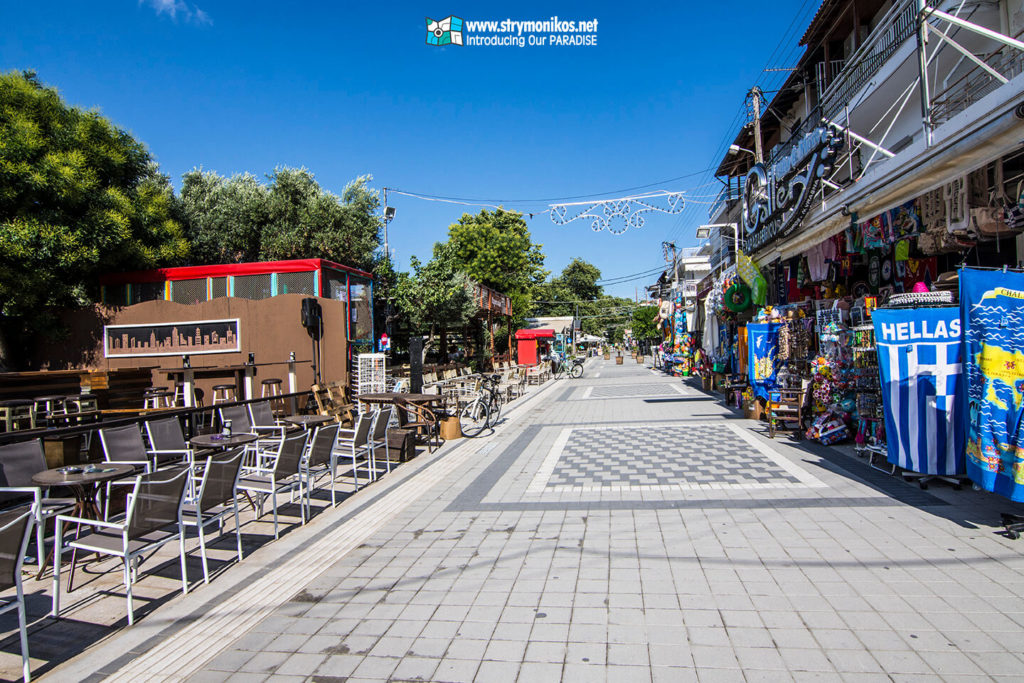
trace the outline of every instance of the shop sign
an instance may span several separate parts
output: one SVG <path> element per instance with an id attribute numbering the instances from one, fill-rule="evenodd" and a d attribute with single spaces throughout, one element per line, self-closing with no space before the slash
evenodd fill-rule
<path id="1" fill-rule="evenodd" d="M 771 165 L 755 164 L 746 176 L 742 217 L 748 251 L 753 252 L 774 240 L 791 234 L 809 211 L 822 177 L 830 171 L 837 155 L 844 143 L 843 137 L 832 128 L 822 126 L 808 133 L 784 155 L 773 161 Z"/>

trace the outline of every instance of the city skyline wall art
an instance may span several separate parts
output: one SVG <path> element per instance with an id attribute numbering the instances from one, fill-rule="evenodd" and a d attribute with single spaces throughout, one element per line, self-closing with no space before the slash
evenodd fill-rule
<path id="1" fill-rule="evenodd" d="M 124 358 L 194 354 L 203 354 L 236 352 L 241 351 L 239 318 L 222 320 L 186 321 L 182 322 L 104 326 L 104 357 L 109 358 Z"/>

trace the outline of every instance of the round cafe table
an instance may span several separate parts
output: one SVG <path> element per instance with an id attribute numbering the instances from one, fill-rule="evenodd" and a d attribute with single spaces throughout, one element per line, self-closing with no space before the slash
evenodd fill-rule
<path id="1" fill-rule="evenodd" d="M 75 499 L 72 516 L 88 519 L 99 520 L 103 518 L 96 499 L 103 483 L 129 476 L 137 472 L 135 465 L 120 463 L 100 463 L 95 465 L 71 466 L 46 470 L 33 475 L 32 480 L 37 486 L 48 488 L 64 486 L 70 489 Z M 53 557 L 52 548 L 41 565 L 36 579 L 41 577 L 46 568 L 51 564 Z M 72 564 L 77 557 L 72 553 Z"/>
<path id="2" fill-rule="evenodd" d="M 251 443 L 257 440 L 257 435 L 249 433 L 242 433 L 229 436 L 223 436 L 219 434 L 211 434 L 199 435 L 192 437 L 189 441 L 190 444 L 201 448 L 220 449 L 227 449 Z"/>
<path id="3" fill-rule="evenodd" d="M 292 415 L 284 417 L 283 421 L 293 425 L 299 426 L 305 429 L 309 429 L 335 420 L 333 416 L 305 414 L 306 415 Z"/>
<path id="4" fill-rule="evenodd" d="M 99 484 L 126 477 L 136 472 L 135 465 L 118 463 L 101 463 L 93 466 L 85 465 L 80 468 L 56 468 L 34 474 L 32 478 L 33 483 L 46 488 L 64 486 L 71 488 L 76 501 L 72 515 L 85 518 L 101 519 L 100 510 L 96 503 L 96 495 L 99 489 Z M 78 473 L 72 470 L 79 469 Z"/>
<path id="5" fill-rule="evenodd" d="M 354 398 L 358 401 L 370 404 L 380 404 L 395 403 L 396 399 L 400 398 L 408 402 L 428 405 L 434 403 L 443 402 L 446 398 L 440 394 L 412 393 L 388 392 L 376 393 L 359 394 Z"/>

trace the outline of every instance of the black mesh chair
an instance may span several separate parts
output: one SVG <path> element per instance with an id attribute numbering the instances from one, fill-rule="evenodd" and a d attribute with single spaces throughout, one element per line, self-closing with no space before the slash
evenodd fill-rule
<path id="1" fill-rule="evenodd" d="M 39 438 L 0 446 L 0 508 L 7 508 L 29 502 L 33 503 L 33 515 L 36 528 L 36 562 L 41 572 L 45 562 L 45 522 L 57 514 L 71 512 L 74 506 L 74 499 L 66 498 L 49 498 L 49 491 L 43 492 L 32 480 L 32 476 L 47 469 L 42 442 Z"/>
<path id="2" fill-rule="evenodd" d="M 337 423 L 319 426 L 314 433 L 309 447 L 307 456 L 303 463 L 303 473 L 307 511 L 311 506 L 311 492 L 316 476 L 321 473 L 327 473 L 330 479 L 331 499 L 332 506 L 336 505 L 335 498 L 335 461 L 334 452 L 339 427 Z"/>
<path id="3" fill-rule="evenodd" d="M 152 460 L 154 470 L 168 465 L 189 464 L 193 462 L 194 452 L 185 439 L 180 420 L 176 417 L 171 417 L 146 421 L 145 426 L 146 433 L 150 446 L 148 453 Z"/>
<path id="4" fill-rule="evenodd" d="M 373 452 L 369 444 L 369 439 L 372 427 L 373 417 L 370 413 L 361 413 L 356 419 L 353 429 L 339 429 L 334 453 L 332 457 L 332 471 L 336 469 L 338 458 L 343 457 L 350 458 L 352 466 L 351 473 L 353 477 L 355 490 L 359 489 L 359 473 L 360 463 L 366 469 L 368 481 L 372 481 L 376 473 L 376 468 L 373 459 Z"/>
<path id="5" fill-rule="evenodd" d="M 186 487 L 191 472 L 186 468 L 173 468 L 135 477 L 132 489 L 128 496 L 126 512 L 118 522 L 102 521 L 59 514 L 56 519 L 56 537 L 53 582 L 52 617 L 59 618 L 60 578 L 61 559 L 64 546 L 62 532 L 63 524 L 69 523 L 92 528 L 91 532 L 83 534 L 68 543 L 70 549 L 122 557 L 129 625 L 134 623 L 132 584 L 136 580 L 138 566 L 145 557 L 167 543 L 178 541 L 183 594 L 188 591 L 182 518 L 182 509 Z M 75 565 L 72 561 L 67 592 L 71 592 Z"/>
<path id="6" fill-rule="evenodd" d="M 377 448 L 383 448 L 387 474 L 391 472 L 391 462 L 387 434 L 393 411 L 393 406 L 383 406 L 379 410 L 375 411 L 373 424 L 369 439 L 369 445 L 372 452 L 371 459 L 376 469 L 378 463 L 377 452 Z"/>
<path id="7" fill-rule="evenodd" d="M 243 558 L 237 498 L 238 490 L 238 481 L 245 452 L 242 447 L 223 454 L 207 457 L 197 487 L 196 502 L 183 505 L 183 526 L 197 528 L 205 583 L 209 584 L 209 573 L 206 549 L 205 528 L 211 524 L 218 523 L 222 533 L 224 519 L 231 513 L 234 518 L 238 559 Z"/>
<path id="8" fill-rule="evenodd" d="M 137 475 L 152 472 L 149 453 L 146 449 L 140 430 L 137 425 L 132 424 L 124 426 L 100 429 L 99 432 L 106 462 L 134 465 Z M 129 478 L 107 482 L 106 487 L 103 515 L 106 520 L 109 516 L 109 507 L 112 487 L 117 486 L 121 487 L 134 485 L 134 480 Z"/>
<path id="9" fill-rule="evenodd" d="M 33 526 L 34 512 L 30 506 L 23 506 L 0 513 L 0 590 L 16 589 L 15 599 L 0 603 L 0 614 L 17 608 L 22 659 L 23 678 L 26 682 L 31 680 L 24 596 L 22 582 L 22 566 Z"/>
<path id="10" fill-rule="evenodd" d="M 297 489 L 300 495 L 300 505 L 302 524 L 306 523 L 305 507 L 303 497 L 303 481 L 300 469 L 305 452 L 305 448 L 308 438 L 308 432 L 303 431 L 285 438 L 282 442 L 273 461 L 273 467 L 267 472 L 258 471 L 252 472 L 243 472 L 239 480 L 238 491 L 259 494 L 259 504 L 256 512 L 257 518 L 262 516 L 262 510 L 267 496 L 272 499 L 275 539 L 279 537 L 277 496 L 278 492 L 287 490 L 293 494 Z"/>
<path id="11" fill-rule="evenodd" d="M 276 435 L 279 438 L 287 432 L 288 426 L 279 422 L 275 418 L 269 401 L 261 401 L 248 404 L 252 428 L 262 434 Z"/>
<path id="12" fill-rule="evenodd" d="M 271 428 L 253 425 L 248 408 L 243 405 L 234 405 L 218 408 L 222 426 L 227 421 L 231 422 L 232 433 L 239 434 L 255 434 L 258 438 L 256 445 L 249 451 L 255 456 L 246 463 L 246 467 L 255 468 L 263 472 L 272 468 L 272 461 L 283 440 L 284 429 L 279 427 Z"/>

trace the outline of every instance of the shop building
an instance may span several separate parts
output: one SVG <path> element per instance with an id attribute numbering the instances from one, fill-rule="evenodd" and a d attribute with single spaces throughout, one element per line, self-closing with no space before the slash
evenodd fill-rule
<path id="1" fill-rule="evenodd" d="M 848 438 L 912 473 L 963 476 L 963 467 L 935 467 L 935 452 L 926 463 L 916 459 L 935 445 L 910 439 L 902 430 L 966 429 L 968 450 L 984 451 L 970 435 L 985 427 L 985 403 L 996 394 L 975 395 L 970 411 L 949 389 L 976 359 L 953 359 L 954 329 L 972 330 L 972 314 L 957 308 L 962 266 L 973 267 L 969 278 L 976 282 L 978 269 L 1013 267 L 1024 261 L 1024 5 L 1018 0 L 918 0 L 846 2 L 824 0 L 800 39 L 803 53 L 779 89 L 769 97 L 756 88 L 747 94 L 751 114 L 718 164 L 717 175 L 724 185 L 707 218 L 713 229 L 704 233 L 712 271 L 699 287 L 697 310 L 701 334 L 698 364 L 720 386 L 749 385 L 745 396 L 761 410 L 778 401 L 783 390 L 803 397 L 800 431 L 827 443 Z M 887 354 L 895 340 L 875 336 L 898 329 L 906 333 L 902 353 L 924 354 L 909 364 Z M 922 330 L 942 330 L 943 347 L 918 349 Z M 1024 466 L 981 452 L 990 466 L 1024 474 Z M 904 410 L 895 403 L 917 393 L 919 386 L 932 387 L 921 395 L 920 409 Z M 1008 370 L 1002 382 L 1024 381 L 1024 367 Z M 948 438 L 950 453 L 965 441 Z M 1004 412 L 1008 401 L 999 396 L 994 403 Z M 893 414 L 903 414 L 901 422 L 885 424 Z M 1021 402 L 1014 393 L 1009 410 Z"/>

